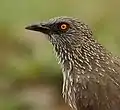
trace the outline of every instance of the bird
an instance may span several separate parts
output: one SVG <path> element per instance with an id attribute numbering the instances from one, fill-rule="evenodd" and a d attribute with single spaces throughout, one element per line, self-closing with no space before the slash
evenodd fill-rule
<path id="1" fill-rule="evenodd" d="M 42 32 L 50 42 L 52 44 L 54 52 L 60 64 L 63 75 L 63 87 L 62 91 L 63 97 L 65 101 L 69 105 L 72 110 L 120 110 L 120 59 L 118 56 L 114 55 L 108 50 L 100 43 L 98 41 L 94 36 L 92 31 L 89 27 L 88 25 L 78 18 L 63 16 L 59 16 L 61 17 L 56 17 L 34 24 L 29 25 L 24 28 L 31 31 Z"/>

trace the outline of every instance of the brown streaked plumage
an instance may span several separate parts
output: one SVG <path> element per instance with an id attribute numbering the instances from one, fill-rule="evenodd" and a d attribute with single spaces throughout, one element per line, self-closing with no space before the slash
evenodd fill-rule
<path id="1" fill-rule="evenodd" d="M 73 110 L 120 110 L 120 59 L 114 56 L 109 52 L 100 44 L 93 38 L 93 36 L 92 32 L 86 24 L 79 20 L 74 18 L 68 17 L 58 17 L 48 20 L 48 21 L 26 27 L 26 29 L 41 32 L 47 35 L 47 37 L 52 44 L 58 58 L 60 62 L 63 74 L 63 96 L 66 102 L 70 105 Z"/>

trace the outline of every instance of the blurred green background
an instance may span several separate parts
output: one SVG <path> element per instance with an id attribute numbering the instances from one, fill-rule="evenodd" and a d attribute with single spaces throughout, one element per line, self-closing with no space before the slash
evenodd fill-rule
<path id="1" fill-rule="evenodd" d="M 68 110 L 69 108 L 64 103 L 61 92 L 62 84 L 62 76 L 60 68 L 54 56 L 52 51 L 52 47 L 43 34 L 34 32 L 28 31 L 24 29 L 26 25 L 48 19 L 52 17 L 65 15 L 66 16 L 71 16 L 80 18 L 90 26 L 94 33 L 94 37 L 100 42 L 109 50 L 118 55 L 120 54 L 120 1 L 118 0 L 75 0 L 0 0 L 0 110 Z"/>

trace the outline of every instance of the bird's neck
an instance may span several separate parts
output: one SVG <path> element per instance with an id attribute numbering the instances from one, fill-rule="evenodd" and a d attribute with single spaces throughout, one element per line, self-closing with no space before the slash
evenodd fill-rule
<path id="1" fill-rule="evenodd" d="M 106 54 L 106 49 L 102 48 L 104 47 L 98 43 L 96 43 L 98 42 L 94 40 L 91 42 L 88 41 L 78 45 L 73 45 L 75 46 L 71 45 L 72 46 L 68 45 L 63 46 L 59 45 L 55 45 L 54 48 L 55 52 L 60 64 L 62 65 L 62 68 L 69 69 L 71 64 L 72 65 L 74 69 L 75 66 L 77 66 L 82 69 L 84 69 L 84 67 L 86 67 L 90 69 L 91 69 L 90 65 L 91 61 L 93 64 L 95 60 L 103 59 L 107 57 L 106 55 L 109 53 Z"/>
<path id="2" fill-rule="evenodd" d="M 63 72 L 64 77 L 68 77 L 70 72 L 72 71 L 78 71 L 79 69 L 79 74 L 84 74 L 89 72 L 87 71 L 92 71 L 93 68 L 90 66 L 93 65 L 99 66 L 99 60 L 103 60 L 104 63 L 104 59 L 106 61 L 105 59 L 109 59 L 108 56 L 109 58 L 109 53 L 107 53 L 105 48 L 103 46 L 93 39 L 94 40 L 86 40 L 86 42 L 80 43 L 78 44 L 80 45 L 64 45 L 66 46 L 60 45 L 56 45 L 54 46 L 57 58 L 58 58 L 59 62 L 61 65 Z M 74 74 L 76 72 L 72 73 Z"/>
<path id="3" fill-rule="evenodd" d="M 90 73 L 91 74 L 97 73 L 97 70 L 100 69 L 102 70 L 100 71 L 104 71 L 104 70 L 101 66 L 101 64 L 105 63 L 109 59 L 110 55 L 110 54 L 105 51 L 107 50 L 103 48 L 103 46 L 98 43 L 96 42 L 98 41 L 95 41 L 91 42 L 85 42 L 84 44 L 73 46 L 75 47 L 65 47 L 57 45 L 55 46 L 55 50 L 57 54 L 57 56 L 61 65 L 62 70 L 63 74 L 63 97 L 64 97 L 66 101 L 75 100 L 73 99 L 69 99 L 71 98 L 69 92 L 70 91 L 74 91 L 74 84 L 75 84 L 80 77 L 81 81 L 82 82 L 78 82 L 82 84 L 82 83 L 86 81 L 82 81 L 82 78 L 89 77 Z M 68 102 L 73 104 L 72 106 L 76 105 L 74 103 L 76 102 Z M 72 96 L 74 93 L 74 92 L 73 93 L 71 92 Z M 107 68 L 107 65 L 105 64 L 106 66 Z M 71 97 L 73 98 L 75 97 Z"/>

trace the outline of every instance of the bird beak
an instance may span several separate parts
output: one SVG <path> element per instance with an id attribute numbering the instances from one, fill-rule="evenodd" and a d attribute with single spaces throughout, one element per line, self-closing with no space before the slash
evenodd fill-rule
<path id="1" fill-rule="evenodd" d="M 50 28 L 44 24 L 35 24 L 25 27 L 25 29 L 34 31 L 41 32 L 45 34 L 49 34 L 50 30 Z"/>

